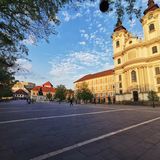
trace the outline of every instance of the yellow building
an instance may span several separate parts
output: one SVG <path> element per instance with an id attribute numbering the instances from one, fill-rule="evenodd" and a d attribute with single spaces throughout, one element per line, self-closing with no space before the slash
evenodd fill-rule
<path id="1" fill-rule="evenodd" d="M 112 36 L 114 53 L 113 55 L 114 61 L 115 79 L 116 101 L 125 101 L 123 100 L 132 101 L 139 101 L 148 100 L 147 96 L 149 91 L 152 90 L 156 91 L 160 97 L 160 9 L 157 4 L 155 4 L 153 0 L 149 0 L 148 4 L 148 8 L 144 11 L 144 15 L 141 20 L 142 25 L 144 34 L 144 38 L 143 40 L 133 36 L 132 34 L 127 31 L 127 30 L 122 24 L 119 19 L 117 23 Z"/>
<path id="2" fill-rule="evenodd" d="M 108 94 L 116 96 L 116 101 L 135 101 L 133 102 L 139 101 L 143 101 L 148 100 L 148 92 L 152 90 L 157 92 L 157 93 L 160 98 L 160 10 L 159 5 L 155 4 L 153 0 L 148 0 L 148 8 L 144 11 L 144 15 L 141 19 L 141 22 L 144 34 L 144 38 L 142 39 L 134 36 L 130 33 L 127 30 L 122 24 L 122 23 L 119 19 L 112 35 L 114 54 L 113 52 L 114 66 L 114 73 L 108 75 L 106 70 L 102 75 L 98 73 L 92 75 L 88 75 L 82 78 L 75 82 L 75 90 L 78 89 L 83 82 L 87 83 L 90 90 L 99 98 L 105 97 L 106 98 Z M 100 75 L 97 77 L 93 76 L 95 75 Z M 110 84 L 108 79 L 110 78 Z"/>
<path id="3" fill-rule="evenodd" d="M 108 101 L 108 97 L 111 97 L 112 100 L 115 94 L 114 81 L 114 70 L 112 69 L 110 70 L 108 70 L 100 72 L 93 74 L 89 74 L 85 76 L 74 82 L 75 84 L 75 90 L 80 89 L 84 83 L 87 84 L 88 88 L 92 91 L 93 94 L 96 99 L 97 102 L 106 102 Z"/>
<path id="4" fill-rule="evenodd" d="M 24 90 L 25 92 L 29 93 L 30 90 L 35 87 L 35 84 L 30 82 L 26 82 L 22 81 L 23 82 L 19 82 L 15 83 L 13 87 L 12 86 L 12 91 L 15 92 L 20 89 Z"/>

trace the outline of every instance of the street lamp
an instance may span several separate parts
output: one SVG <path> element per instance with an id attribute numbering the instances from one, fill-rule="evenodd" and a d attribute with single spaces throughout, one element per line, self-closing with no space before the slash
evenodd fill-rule
<path id="1" fill-rule="evenodd" d="M 108 11 L 109 7 L 109 2 L 108 1 L 110 0 L 100 0 L 99 8 L 101 12 L 105 12 Z"/>

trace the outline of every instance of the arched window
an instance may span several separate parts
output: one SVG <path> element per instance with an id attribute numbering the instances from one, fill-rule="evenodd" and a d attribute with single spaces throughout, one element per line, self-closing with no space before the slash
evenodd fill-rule
<path id="1" fill-rule="evenodd" d="M 120 58 L 117 60 L 119 65 L 120 63 L 121 65 L 121 59 Z"/>
<path id="2" fill-rule="evenodd" d="M 132 82 L 137 82 L 136 71 L 133 70 L 131 73 L 131 78 Z"/>
<path id="3" fill-rule="evenodd" d="M 149 27 L 149 31 L 151 32 L 155 30 L 155 28 L 154 24 L 150 24 Z"/>
<path id="4" fill-rule="evenodd" d="M 116 41 L 116 47 L 119 47 L 120 46 L 120 42 L 118 41 Z"/>

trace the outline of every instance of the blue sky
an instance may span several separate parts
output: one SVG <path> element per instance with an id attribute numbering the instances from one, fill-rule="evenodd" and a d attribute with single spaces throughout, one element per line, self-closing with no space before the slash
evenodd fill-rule
<path id="1" fill-rule="evenodd" d="M 23 59 L 18 60 L 18 62 L 24 70 L 16 74 L 16 80 L 33 82 L 39 85 L 49 80 L 55 87 L 60 84 L 64 84 L 68 88 L 73 88 L 73 82 L 83 76 L 87 74 L 93 73 L 101 71 L 108 69 L 113 68 L 113 60 L 112 41 L 111 37 L 116 21 L 115 14 L 114 10 L 108 14 L 104 14 L 99 11 L 99 0 L 94 3 L 90 3 L 86 2 L 81 5 L 78 10 L 69 9 L 64 8 L 59 12 L 58 16 L 61 22 L 60 25 L 56 27 L 58 34 L 56 35 L 51 35 L 49 38 L 49 44 L 43 40 L 36 42 L 35 38 L 31 36 L 25 42 L 29 49 L 29 54 L 28 58 L 32 61 L 21 60 Z M 143 37 L 142 29 L 141 25 L 138 19 L 134 18 L 131 22 L 126 17 L 123 21 L 123 25 L 131 32 L 139 37 Z M 145 9 L 147 4 L 147 0 L 138 0 L 137 6 L 142 5 Z M 154 1 L 158 3 L 159 0 Z"/>

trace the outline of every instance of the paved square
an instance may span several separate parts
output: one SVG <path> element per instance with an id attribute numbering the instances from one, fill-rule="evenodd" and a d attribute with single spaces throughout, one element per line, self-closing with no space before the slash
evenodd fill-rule
<path id="1" fill-rule="evenodd" d="M 160 108 L 143 107 L 139 106 L 101 105 L 76 105 L 72 107 L 65 103 L 60 104 L 56 103 L 39 103 L 27 105 L 25 101 L 14 101 L 16 102 L 4 103 L 0 103 L 0 160 L 41 160 L 45 159 L 50 160 L 160 160 Z"/>

